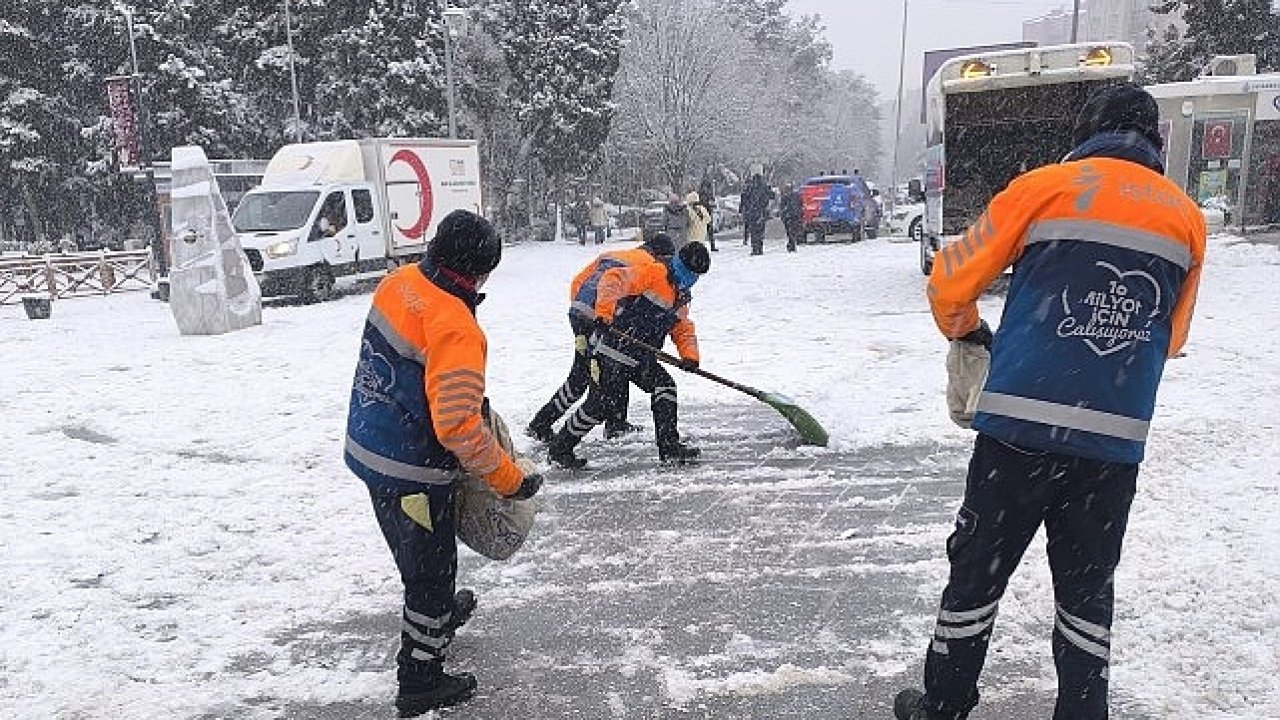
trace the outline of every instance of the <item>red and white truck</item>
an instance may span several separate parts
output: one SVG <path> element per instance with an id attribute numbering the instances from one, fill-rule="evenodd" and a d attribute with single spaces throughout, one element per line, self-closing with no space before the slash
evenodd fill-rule
<path id="1" fill-rule="evenodd" d="M 282 147 L 270 160 L 260 185 L 243 196 L 232 217 L 235 230 L 265 296 L 296 295 L 311 301 L 328 299 L 337 287 L 380 276 L 395 266 L 420 259 L 441 218 L 456 208 L 481 212 L 482 204 L 478 149 L 475 141 L 420 138 L 378 138 L 372 139 L 292 144 Z"/>

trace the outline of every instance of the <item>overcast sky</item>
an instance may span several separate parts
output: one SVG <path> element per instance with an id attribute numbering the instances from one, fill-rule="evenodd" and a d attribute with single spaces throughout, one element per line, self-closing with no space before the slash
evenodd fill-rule
<path id="1" fill-rule="evenodd" d="M 1059 7 L 1070 10 L 1072 0 L 906 0 L 908 4 L 906 88 L 921 87 L 921 55 L 927 50 L 1006 42 L 1021 41 L 1021 22 Z M 795 15 L 820 14 L 828 27 L 826 34 L 833 47 L 835 68 L 858 71 L 876 85 L 883 100 L 892 100 L 897 92 L 903 0 L 789 0 L 789 11 Z"/>

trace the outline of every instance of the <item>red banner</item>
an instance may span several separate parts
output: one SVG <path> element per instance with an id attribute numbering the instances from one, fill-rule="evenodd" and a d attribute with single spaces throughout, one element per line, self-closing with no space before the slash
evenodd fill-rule
<path id="1" fill-rule="evenodd" d="M 107 77 L 106 84 L 108 103 L 115 132 L 117 159 L 121 169 L 135 169 L 142 165 L 134 103 L 132 78 L 125 76 Z"/>
<path id="2" fill-rule="evenodd" d="M 1204 125 L 1201 158 L 1206 159 L 1225 159 L 1233 157 L 1233 140 L 1232 136 L 1233 124 L 1229 119 L 1220 121 L 1206 121 Z"/>

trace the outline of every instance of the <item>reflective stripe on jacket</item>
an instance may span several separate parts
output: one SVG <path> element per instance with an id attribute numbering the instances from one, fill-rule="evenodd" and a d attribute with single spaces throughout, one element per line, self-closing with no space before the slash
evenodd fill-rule
<path id="1" fill-rule="evenodd" d="M 573 277 L 570 288 L 570 317 L 577 316 L 590 322 L 596 318 L 595 307 L 599 281 L 604 272 L 615 267 L 629 266 L 657 262 L 654 256 L 642 247 L 604 252 Z"/>
<path id="2" fill-rule="evenodd" d="M 601 278 L 595 310 L 597 315 L 610 323 L 614 329 L 650 345 L 661 347 L 669 334 L 682 358 L 700 360 L 694 323 L 688 319 L 689 292 L 677 292 L 665 263 L 654 262 L 648 264 L 614 268 L 605 272 Z M 620 338 L 609 336 L 602 339 L 595 351 L 625 365 L 633 365 L 644 352 Z"/>
<path id="3" fill-rule="evenodd" d="M 978 326 L 978 295 L 1011 263 L 1014 270 L 1003 314 L 994 340 L 990 373 L 980 398 L 972 428 L 1013 444 L 1113 462 L 1141 462 L 1165 358 L 1178 354 L 1186 339 L 1197 292 L 1205 245 L 1205 224 L 1200 210 L 1175 184 L 1143 165 L 1114 157 L 1098 156 L 1040 168 L 1018 178 L 992 200 L 987 210 L 962 239 L 938 254 L 927 290 L 937 325 L 947 338 L 959 338 Z"/>
<path id="4" fill-rule="evenodd" d="M 375 292 L 362 337 L 360 354 L 350 401 L 344 460 L 350 469 L 369 485 L 419 492 L 423 485 L 447 485 L 463 471 L 483 478 L 502 495 L 514 494 L 524 476 L 484 424 L 480 413 L 485 391 L 486 339 L 473 316 L 477 295 L 451 281 L 447 272 L 425 263 L 396 269 L 382 281 Z"/>

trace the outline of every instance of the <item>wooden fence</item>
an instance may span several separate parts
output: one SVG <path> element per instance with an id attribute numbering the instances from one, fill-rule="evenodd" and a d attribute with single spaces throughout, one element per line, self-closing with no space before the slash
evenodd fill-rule
<path id="1" fill-rule="evenodd" d="M 62 254 L 0 258 L 0 305 L 20 303 L 24 296 L 36 295 L 53 299 L 106 295 L 111 293 L 151 289 L 155 279 L 150 250 Z"/>

